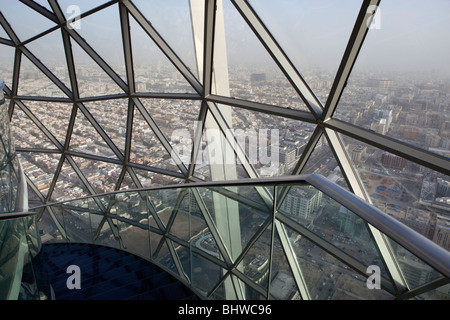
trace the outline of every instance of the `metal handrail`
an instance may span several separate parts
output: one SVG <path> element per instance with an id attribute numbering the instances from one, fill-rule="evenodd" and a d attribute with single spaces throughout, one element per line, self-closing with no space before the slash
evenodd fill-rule
<path id="1" fill-rule="evenodd" d="M 125 191 L 117 191 L 57 202 L 49 203 L 31 208 L 35 210 L 50 206 L 63 205 L 74 201 L 95 198 L 93 197 L 111 196 L 117 194 L 175 189 L 198 188 L 220 188 L 246 186 L 262 187 L 282 185 L 289 187 L 295 185 L 311 185 L 319 190 L 357 215 L 362 219 L 405 248 L 446 277 L 450 279 L 450 252 L 440 246 L 362 199 L 349 191 L 333 183 L 321 175 L 315 174 L 304 175 L 276 177 L 257 179 L 246 179 L 223 181 L 214 181 L 173 185 L 150 187 L 138 189 L 129 189 Z"/>
<path id="2" fill-rule="evenodd" d="M 450 278 L 450 252 L 414 230 L 365 201 L 361 198 L 339 186 L 334 184 L 321 175 L 311 175 L 306 180 L 312 185 L 332 198 L 357 215 L 362 219 L 405 248 L 448 278 Z"/>
<path id="3" fill-rule="evenodd" d="M 26 212 L 18 212 L 4 213 L 0 213 L 0 221 L 3 220 L 9 219 L 20 218 L 28 216 L 32 216 L 37 215 L 38 212 L 28 211 Z"/>

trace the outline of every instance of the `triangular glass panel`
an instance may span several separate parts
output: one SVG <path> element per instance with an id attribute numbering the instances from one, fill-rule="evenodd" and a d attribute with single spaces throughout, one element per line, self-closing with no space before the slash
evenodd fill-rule
<path id="1" fill-rule="evenodd" d="M 120 239 L 115 236 L 112 229 L 111 228 L 111 224 L 107 221 L 109 220 L 105 220 L 104 222 L 97 227 L 96 232 L 99 227 L 101 227 L 101 228 L 98 235 L 95 239 L 94 243 L 120 249 L 123 250 L 120 243 Z M 117 222 L 115 218 L 111 218 L 111 223 L 113 224 L 113 228 L 117 228 Z"/>
<path id="2" fill-rule="evenodd" d="M 217 288 L 211 293 L 210 297 L 214 300 L 238 300 L 239 298 L 236 292 L 242 292 L 245 286 L 245 282 L 241 281 L 237 276 L 231 273 L 225 275 L 223 280 Z"/>
<path id="3" fill-rule="evenodd" d="M 67 68 L 67 64 L 65 52 L 60 30 L 56 30 L 27 44 L 27 48 L 60 80 L 64 83 L 67 88 L 71 88 L 69 73 Z"/>
<path id="4" fill-rule="evenodd" d="M 295 268 L 295 266 L 290 266 L 279 237 L 278 232 L 275 231 L 272 245 L 273 249 L 271 263 L 271 273 L 269 299 L 280 300 L 299 300 L 301 297 L 296 282 L 292 273 L 291 268 Z"/>
<path id="5" fill-rule="evenodd" d="M 152 171 L 138 169 L 134 168 L 134 170 L 138 178 L 141 183 L 142 187 L 147 188 L 158 186 L 177 184 L 183 183 L 184 179 L 180 177 L 171 176 L 154 172 Z"/>
<path id="6" fill-rule="evenodd" d="M 58 140 L 62 145 L 64 145 L 68 128 L 70 117 L 72 110 L 73 104 L 71 103 L 50 102 L 32 101 L 28 101 L 27 104 L 28 107 L 44 125 Z"/>
<path id="7" fill-rule="evenodd" d="M 448 104 L 449 80 L 450 70 L 446 62 L 450 52 L 450 47 L 444 46 L 438 35 L 443 30 L 448 30 L 450 26 L 446 14 L 450 9 L 450 3 L 446 1 L 433 2 L 432 6 L 419 2 L 414 6 L 403 6 L 409 2 L 399 1 L 381 2 L 377 13 L 371 26 L 340 99 L 334 117 L 361 127 L 417 147 L 450 159 L 450 110 Z M 397 14 L 408 17 L 403 23 L 397 24 Z M 408 29 L 418 31 L 413 33 L 407 33 Z M 427 21 L 437 21 L 431 25 Z"/>
<path id="8" fill-rule="evenodd" d="M 209 210 L 212 199 L 211 191 L 210 193 L 207 189 L 196 189 L 191 191 L 190 206 L 190 238 L 191 250 L 197 250 L 201 250 L 210 255 L 218 259 L 222 259 L 218 248 L 217 241 L 212 234 L 206 221 L 205 216 L 211 219 Z"/>
<path id="9" fill-rule="evenodd" d="M 445 186 L 449 184 L 450 176 L 435 171 L 391 153 L 341 134 L 343 142 L 355 165 L 354 167 L 360 178 L 370 202 L 377 208 L 400 221 L 421 234 L 448 249 L 444 238 L 440 238 L 439 230 L 447 228 L 445 221 L 437 218 L 443 215 L 438 206 L 447 206 L 447 200 L 450 193 L 445 192 Z"/>
<path id="10" fill-rule="evenodd" d="M 210 297 L 214 300 L 226 300 L 227 298 L 227 287 L 231 290 L 230 294 L 234 301 L 235 300 L 236 300 L 234 289 L 232 283 L 230 283 L 230 279 L 231 279 L 229 275 L 227 275 L 225 280 L 211 293 Z"/>
<path id="11" fill-rule="evenodd" d="M 269 0 L 250 0 L 250 5 L 261 19 L 292 62 L 302 74 L 309 85 L 323 103 L 325 103 L 354 25 L 357 16 L 361 7 L 360 1 L 354 1 L 343 7 L 333 0 L 321 1 L 319 6 L 313 1 L 302 1 L 290 2 L 285 0 L 275 3 Z"/>
<path id="12" fill-rule="evenodd" d="M 67 19 L 74 18 L 78 15 L 82 14 L 106 3 L 109 0 L 99 0 L 94 2 L 90 0 L 77 0 L 75 6 L 73 1 L 69 0 L 59 0 L 58 3 L 59 4 L 62 11 Z M 82 24 L 79 26 L 82 27 Z"/>
<path id="13" fill-rule="evenodd" d="M 15 51 L 14 47 L 12 47 L 4 45 L 0 45 L 0 71 L 1 77 L 7 87 L 12 90 L 12 86 L 13 72 L 15 55 Z"/>
<path id="14" fill-rule="evenodd" d="M 92 198 L 86 198 L 84 199 L 79 199 L 65 203 L 61 207 L 64 218 L 65 228 L 69 241 L 74 242 L 80 241 L 81 238 L 85 242 L 94 242 L 94 236 L 103 218 L 103 213 Z"/>
<path id="15" fill-rule="evenodd" d="M 240 282 L 240 283 L 243 288 L 243 291 L 247 300 L 267 300 L 266 295 L 261 293 L 245 282 L 243 281 Z"/>
<path id="16" fill-rule="evenodd" d="M 189 248 L 182 246 L 183 245 L 178 245 L 175 249 L 177 255 L 182 267 L 185 276 L 190 280 L 191 278 L 191 265 L 190 252 Z"/>
<path id="17" fill-rule="evenodd" d="M 294 109 L 308 110 L 308 108 L 274 61 L 245 21 L 234 7 L 229 1 L 223 1 L 223 7 L 225 30 L 225 35 L 218 33 L 221 28 L 216 28 L 215 47 L 222 46 L 222 42 L 226 41 L 226 46 L 227 58 L 223 57 L 223 53 L 219 50 L 214 50 L 214 64 L 228 63 L 229 90 L 229 94 L 227 94 L 227 88 L 221 89 L 216 94 L 242 99 Z M 225 75 L 216 74 L 215 78 L 226 79 Z M 217 83 L 219 87 L 228 85 Z M 225 59 L 229 60 L 226 62 L 222 61 Z"/>
<path id="18" fill-rule="evenodd" d="M 33 1 L 44 7 L 50 11 L 52 11 L 52 9 L 50 5 L 47 0 L 35 0 Z"/>
<path id="19" fill-rule="evenodd" d="M 189 242 L 190 238 L 190 204 L 192 196 L 188 189 L 184 189 L 185 192 L 181 191 L 178 195 L 178 199 L 170 204 L 173 206 L 172 214 L 168 222 L 167 226 L 169 229 L 169 233 L 184 241 Z M 176 189 L 170 189 L 174 191 Z"/>
<path id="20" fill-rule="evenodd" d="M 191 19 L 189 13 L 191 9 L 188 2 L 181 1 L 173 2 L 169 2 L 162 0 L 138 0 L 134 2 L 136 6 L 151 23 L 159 33 L 183 61 L 186 66 L 198 77 L 195 54 L 194 41 Z"/>
<path id="21" fill-rule="evenodd" d="M 138 110 L 135 107 L 134 114 L 131 147 L 130 161 L 136 163 L 169 170 L 175 172 L 179 172 L 178 168 L 169 153 L 164 147 L 160 141 L 156 136 L 147 122 Z"/>
<path id="22" fill-rule="evenodd" d="M 2 0 L 2 13 L 17 35 L 20 40 L 23 41 L 35 36 L 55 26 L 55 23 L 45 17 L 28 6 L 19 1 L 11 0 Z"/>
<path id="23" fill-rule="evenodd" d="M 205 129 L 203 131 L 199 145 L 199 149 L 195 159 L 194 170 L 193 176 L 204 181 L 212 181 L 211 170 L 209 163 L 209 158 L 207 148 L 207 142 L 205 134 Z"/>
<path id="24" fill-rule="evenodd" d="M 319 236 L 329 242 L 333 246 L 345 252 L 363 264 L 368 266 L 380 261 L 379 266 L 382 275 L 388 278 L 388 276 L 378 252 L 378 247 L 374 242 L 373 236 L 369 231 L 367 223 L 358 216 L 325 194 L 310 185 L 294 185 L 290 186 L 286 185 L 288 191 L 284 197 L 280 197 L 280 206 L 278 212 L 294 220 L 298 223 L 311 230 Z"/>
<path id="25" fill-rule="evenodd" d="M 2 26 L 1 24 L 0 26 L 0 38 L 7 39 L 5 40 L 10 40 L 10 38 Z"/>
<path id="26" fill-rule="evenodd" d="M 52 201 L 57 201 L 55 202 L 70 200 L 82 197 L 88 196 L 89 192 L 77 174 L 68 162 L 67 160 L 64 160 L 64 163 L 59 174 L 55 188 L 51 196 Z"/>
<path id="27" fill-rule="evenodd" d="M 450 294 L 450 285 L 446 284 L 438 288 L 431 290 L 419 295 L 417 299 L 428 300 L 446 300 L 448 301 Z"/>
<path id="28" fill-rule="evenodd" d="M 52 81 L 38 68 L 24 55 L 22 54 L 21 64 L 20 71 L 20 78 L 18 88 L 18 95 L 27 96 L 57 97 L 59 98 L 63 97 L 67 98 L 67 95 L 63 93 L 59 87 Z"/>
<path id="29" fill-rule="evenodd" d="M 340 168 L 324 134 L 322 134 L 313 151 L 306 163 L 303 169 L 300 173 L 303 174 L 311 174 L 313 173 L 322 175 L 331 181 L 347 189 L 349 189 L 348 185 L 344 178 Z"/>
<path id="30" fill-rule="evenodd" d="M 168 59 L 156 45 L 153 41 L 137 22 L 130 16 L 131 35 L 136 91 L 139 92 L 166 93 L 195 93 L 195 91 L 183 76 Z"/>
<path id="31" fill-rule="evenodd" d="M 127 192 L 122 194 L 117 194 L 121 200 L 114 203 L 110 209 L 110 211 L 116 218 L 118 228 L 122 246 L 125 250 L 130 250 L 139 255 L 146 257 L 150 257 L 150 249 L 148 225 L 148 213 L 142 201 L 137 192 Z"/>
<path id="32" fill-rule="evenodd" d="M 167 242 L 171 240 L 164 237 L 164 239 L 160 244 L 156 253 L 156 256 L 153 256 L 154 259 L 168 269 L 169 269 L 177 274 L 177 270 L 175 266 L 173 258 L 168 247 L 168 246 Z"/>
<path id="33" fill-rule="evenodd" d="M 389 242 L 392 249 L 392 253 L 395 257 L 401 270 L 404 277 L 408 285 L 411 290 L 425 285 L 438 279 L 444 276 L 441 274 L 415 255 L 391 239 L 389 237 Z"/>
<path id="34" fill-rule="evenodd" d="M 127 119 L 128 99 L 113 99 L 113 100 L 90 102 L 84 104 L 89 111 L 95 118 L 111 139 L 113 143 L 117 146 L 122 153 L 125 153 L 125 144 Z"/>
<path id="35" fill-rule="evenodd" d="M 232 107 L 232 127 L 231 131 L 246 154 L 250 162 L 256 169 L 260 177 L 265 177 L 285 175 L 290 175 L 299 159 L 309 140 L 314 130 L 314 125 L 295 120 L 275 116 L 257 112 L 252 112 L 243 109 Z"/>
<path id="36" fill-rule="evenodd" d="M 233 137 L 232 131 L 229 132 L 227 137 L 217 124 L 215 126 L 215 121 L 211 114 L 208 114 L 206 120 L 210 125 L 204 128 L 200 142 L 197 156 L 195 162 L 195 167 L 194 176 L 205 181 L 218 180 L 234 180 L 240 178 L 249 178 L 251 174 L 246 171 L 244 166 L 241 162 L 236 153 L 236 143 Z"/>
<path id="37" fill-rule="evenodd" d="M 349 265 L 344 264 L 326 251 L 317 246 L 311 242 L 304 236 L 292 230 L 289 226 L 285 226 L 289 240 L 297 261 L 308 292 L 311 299 L 316 300 L 390 300 L 394 297 L 382 288 L 375 290 L 370 288 L 367 284 L 367 278 L 371 274 L 363 275 L 358 273 Z"/>
<path id="38" fill-rule="evenodd" d="M 209 293 L 218 285 L 222 278 L 225 274 L 225 270 L 218 265 L 204 258 L 193 250 L 191 248 L 192 275 L 191 278 L 191 284 L 193 287 L 201 292 Z M 220 288 L 215 291 L 215 295 L 219 294 L 219 297 L 226 298 L 226 291 L 224 287 L 221 293 L 218 293 L 218 290 L 222 290 Z"/>
<path id="39" fill-rule="evenodd" d="M 11 129 L 15 143 L 15 147 L 28 148 L 41 148 L 54 150 L 58 149 L 56 147 L 50 140 L 29 117 L 16 105 L 13 113 Z"/>
<path id="40" fill-rule="evenodd" d="M 71 39 L 72 46 L 77 79 L 78 83 L 79 96 L 83 98 L 120 94 L 124 92 L 119 86 L 80 46 L 77 42 Z"/>
<path id="41" fill-rule="evenodd" d="M 32 208 L 43 205 L 44 201 L 44 199 L 41 199 L 42 195 L 40 196 L 30 187 L 30 183 L 29 182 L 27 186 L 28 200 L 28 206 L 30 211 L 36 211 Z"/>
<path id="42" fill-rule="evenodd" d="M 150 257 L 152 260 L 157 258 L 159 247 L 162 245 L 161 242 L 163 238 L 163 236 L 159 233 L 154 232 L 150 231 Z M 152 225 L 150 225 L 150 228 L 152 228 Z"/>
<path id="43" fill-rule="evenodd" d="M 194 137 L 194 133 L 198 125 L 198 116 L 200 109 L 201 101 L 195 100 L 184 100 L 178 99 L 174 100 L 166 99 L 141 99 L 142 104 L 143 103 L 147 110 L 151 110 L 151 116 L 168 139 L 170 143 L 186 166 L 190 164 L 190 159 Z"/>
<path id="44" fill-rule="evenodd" d="M 181 198 L 180 197 L 181 189 L 167 189 L 165 190 L 151 190 L 147 191 L 148 198 L 152 202 L 153 206 L 156 210 L 154 214 L 161 222 L 166 228 L 169 228 L 169 222 L 178 209 L 177 205 L 178 201 L 183 199 L 185 195 L 183 194 Z M 185 211 L 185 206 L 181 201 L 179 204 Z"/>
<path id="45" fill-rule="evenodd" d="M 250 280 L 265 290 L 268 290 L 271 247 L 270 245 L 272 237 L 271 227 L 268 227 L 258 238 L 248 250 L 237 268 L 248 277 L 249 281 Z M 246 290 L 246 299 L 250 300 L 259 299 L 260 297 L 260 293 L 255 291 L 250 291 Z"/>
<path id="46" fill-rule="evenodd" d="M 101 212 L 95 212 L 91 211 L 89 214 L 89 220 L 91 228 L 91 230 L 90 237 L 91 235 L 93 240 L 97 231 L 100 227 L 102 222 L 103 222 L 104 214 Z M 94 240 L 97 241 L 97 239 Z"/>
<path id="47" fill-rule="evenodd" d="M 26 153 L 21 153 L 21 164 L 24 171 L 27 176 L 36 187 L 43 196 L 47 197 L 50 185 L 52 183 L 60 158 L 61 154 L 49 153 L 28 153 L 24 152 Z"/>
<path id="48" fill-rule="evenodd" d="M 196 189 L 191 189 L 190 213 L 191 220 L 190 223 L 191 237 L 194 236 L 203 230 L 208 228 L 208 227 L 204 218 L 204 214 L 207 214 L 207 212 L 200 209 L 201 206 L 203 208 L 206 203 L 210 202 L 210 194 L 207 190 L 203 189 Z M 196 202 L 199 201 L 200 205 Z"/>
<path id="49" fill-rule="evenodd" d="M 108 158 L 112 158 L 117 159 L 116 155 L 106 143 L 102 137 L 92 125 L 80 109 L 78 109 L 75 121 L 71 138 L 70 145 L 69 149 L 74 151 L 101 156 Z"/>
<path id="50" fill-rule="evenodd" d="M 66 242 L 64 235 L 64 221 L 61 210 L 60 206 L 53 206 L 45 209 L 41 217 L 37 222 L 39 230 L 42 230 L 41 239 L 42 244 L 49 243 Z"/>
<path id="51" fill-rule="evenodd" d="M 97 194 L 110 192 L 114 191 L 121 170 L 121 166 L 116 164 L 88 159 L 87 158 L 73 157 L 73 159 L 76 163 L 87 179 Z"/>
<path id="52" fill-rule="evenodd" d="M 124 191 L 136 189 L 138 188 L 132 179 L 126 168 L 121 169 L 126 171 L 125 172 L 122 182 L 118 190 L 122 190 Z"/>
<path id="53" fill-rule="evenodd" d="M 262 231 L 261 228 L 269 217 L 273 212 L 273 202 L 265 204 L 262 197 L 266 195 L 267 189 L 269 194 L 273 194 L 273 188 L 267 186 L 266 190 L 258 189 L 252 186 L 240 186 L 238 187 L 229 187 L 225 188 L 221 187 L 201 188 L 197 188 L 198 192 L 204 195 L 203 199 L 206 207 L 212 218 L 218 231 L 234 260 L 238 257 L 253 237 Z"/>
<path id="54" fill-rule="evenodd" d="M 122 47 L 121 27 L 118 6 L 114 5 L 103 9 L 93 14 L 86 17 L 79 21 L 80 27 L 77 31 L 93 48 L 115 71 L 122 79 L 126 81 L 126 75 L 123 50 L 117 49 Z"/>

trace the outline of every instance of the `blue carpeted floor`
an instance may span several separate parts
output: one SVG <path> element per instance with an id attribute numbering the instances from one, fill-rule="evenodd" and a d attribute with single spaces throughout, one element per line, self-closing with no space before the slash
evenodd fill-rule
<path id="1" fill-rule="evenodd" d="M 147 261 L 128 253 L 112 248 L 102 246 L 83 244 L 43 244 L 41 252 L 37 259 L 40 268 L 43 291 L 50 295 L 50 288 L 47 284 L 51 285 L 56 300 L 196 300 L 199 298 L 184 285 L 165 271 Z M 77 277 L 74 273 L 67 273 L 67 268 L 71 265 L 77 265 L 80 271 L 79 276 L 80 289 L 75 288 L 69 289 L 66 282 L 75 283 L 71 280 Z"/>

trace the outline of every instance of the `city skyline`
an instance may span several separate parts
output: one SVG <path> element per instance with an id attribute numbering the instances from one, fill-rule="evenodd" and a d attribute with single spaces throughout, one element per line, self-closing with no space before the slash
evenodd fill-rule
<path id="1" fill-rule="evenodd" d="M 352 100 L 343 98 L 343 106 L 335 116 L 340 119 L 364 126 L 381 133 L 424 147 L 448 157 L 450 153 L 449 139 L 441 136 L 439 128 L 448 121 L 447 117 L 432 118 L 435 113 L 441 111 L 442 105 L 440 101 L 450 94 L 447 87 L 439 82 L 417 90 L 408 100 L 408 106 L 417 106 L 413 109 L 392 108 L 390 102 L 405 103 L 400 99 L 404 94 L 404 88 L 397 89 L 395 80 L 380 82 L 368 77 L 358 85 L 365 87 L 366 93 L 358 96 L 357 105 L 367 98 L 367 109 L 354 109 Z M 372 186 L 372 182 L 367 182 L 366 188 L 378 208 L 412 225 L 430 238 L 434 237 L 436 218 L 441 211 L 433 209 L 432 204 L 439 199 L 434 190 L 425 197 L 422 191 L 426 186 L 435 190 L 437 181 L 445 176 L 427 173 L 426 169 L 414 166 L 405 160 L 399 165 L 390 165 L 383 152 L 358 141 L 343 137 L 347 151 L 361 175 L 366 178 L 368 171 L 373 175 L 390 175 L 396 181 L 396 188 L 411 195 L 407 201 L 398 201 L 398 195 L 390 195 L 390 201 Z M 251 131 L 278 129 L 280 147 L 286 148 L 286 155 L 292 151 L 290 161 L 278 163 L 275 167 L 252 163 L 262 177 L 290 174 L 293 168 L 300 158 L 303 150 L 314 129 L 287 119 L 270 124 L 266 115 L 233 109 L 232 128 L 241 129 L 244 135 Z M 130 162 L 149 166 L 149 172 L 141 171 L 137 174 L 143 186 L 148 187 L 170 183 L 181 183 L 183 179 L 161 175 L 152 171 L 151 167 L 179 172 L 170 156 L 156 137 L 144 119 L 135 113 L 132 147 L 130 157 Z M 197 118 L 188 115 L 201 107 L 193 100 L 143 99 L 145 106 L 152 110 L 152 116 L 174 147 L 180 141 L 171 141 L 175 130 L 187 130 L 193 134 L 192 124 Z M 124 190 L 138 187 L 128 179 L 117 185 L 122 168 L 118 163 L 106 162 L 100 167 L 92 160 L 73 157 L 87 179 L 97 193 L 111 192 L 118 188 Z M 86 103 L 87 109 L 92 111 L 99 120 L 111 112 L 117 116 L 102 123 L 107 133 L 121 151 L 125 145 L 125 131 L 119 129 L 126 120 L 126 100 L 116 99 L 111 101 Z M 69 150 L 109 158 L 115 158 L 114 154 L 99 135 L 93 137 L 90 123 L 80 114 L 76 123 Z M 348 187 L 332 154 L 328 149 L 326 140 L 322 140 L 316 147 L 305 173 L 320 173 L 344 187 Z M 48 154 L 43 158 L 31 160 L 29 153 L 25 152 L 20 155 L 24 160 L 24 169 L 34 180 L 39 190 L 45 195 L 53 177 L 51 173 L 56 170 L 59 158 Z M 90 194 L 70 165 L 65 163 L 52 196 L 52 201 L 62 201 Z M 50 107 L 53 103 L 47 103 L 49 114 L 40 113 L 39 118 L 60 141 L 64 144 L 67 120 L 71 105 L 67 103 L 67 112 L 56 115 L 57 105 Z M 237 90 L 251 91 L 257 101 L 273 99 L 264 93 L 266 86 L 274 87 L 272 81 L 263 78 L 246 87 L 234 82 L 231 93 Z M 31 130 L 40 130 L 30 123 L 18 126 L 14 136 L 21 151 L 40 145 L 20 145 Z M 196 170 L 197 177 L 209 180 L 208 158 L 199 157 L 207 161 Z M 419 168 L 419 175 L 413 179 L 413 184 L 406 184 L 403 176 L 413 171 Z M 380 96 L 380 92 L 390 92 L 385 104 L 377 101 L 374 96 Z M 34 114 L 41 103 L 27 102 L 28 107 Z M 153 146 L 146 151 L 139 146 L 144 139 Z M 355 156 L 352 150 L 359 146 L 363 152 Z M 54 126 L 57 122 L 63 124 L 58 134 Z M 418 214 L 427 225 L 417 225 Z M 246 144 L 247 156 L 251 157 L 251 145 Z M 191 112 L 179 113 L 180 108 L 190 108 Z M 329 153 L 324 157 L 315 158 L 320 152 Z M 430 119 L 419 117 L 423 114 L 430 114 Z M 437 96 L 442 98 L 434 101 L 428 97 Z M 40 147 L 48 148 L 52 146 L 50 142 Z M 188 166 L 190 153 L 184 160 Z M 279 156 L 283 162 L 288 156 Z M 319 80 L 317 92 L 321 93 Z M 432 136 L 436 142 L 430 143 Z M 72 190 L 70 194 L 62 190 Z M 92 76 L 90 81 L 97 81 Z M 426 130 L 431 130 L 427 137 Z M 438 126 L 435 121 L 440 121 Z"/>
<path id="2" fill-rule="evenodd" d="M 385 235 L 383 229 L 375 230 L 363 213 L 377 214 L 393 226 L 406 225 L 422 243 L 434 242 L 438 252 L 450 251 L 450 70 L 447 63 L 450 47 L 444 33 L 450 28 L 450 1 L 436 0 L 432 5 L 414 1 L 380 2 L 379 14 L 370 26 L 371 10 L 379 1 L 279 1 L 240 0 L 226 1 L 99 1 L 7 1 L 0 14 L 0 75 L 6 82 L 3 114 L 10 117 L 15 150 L 27 178 L 30 209 L 37 208 L 42 238 L 55 242 L 78 239 L 134 249 L 147 259 L 157 255 L 158 263 L 192 281 L 202 293 L 214 291 L 214 298 L 237 296 L 296 299 L 301 296 L 315 299 L 382 298 L 403 297 L 404 292 L 431 284 L 430 298 L 450 292 L 434 269 Z M 256 181 L 283 176 L 308 177 L 311 186 L 300 185 L 263 187 L 203 188 L 201 183 L 247 179 Z M 370 291 L 366 284 L 365 266 L 380 266 L 388 291 Z M 321 181 L 346 199 L 336 201 L 311 181 Z M 66 19 L 93 9 L 97 11 L 68 26 Z M 240 291 L 234 288 L 241 281 L 253 284 Z M 283 282 L 291 288 L 284 293 L 278 290 Z"/>

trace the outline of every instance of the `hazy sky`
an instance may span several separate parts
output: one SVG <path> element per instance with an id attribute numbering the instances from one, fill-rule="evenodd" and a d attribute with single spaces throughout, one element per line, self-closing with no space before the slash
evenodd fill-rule
<path id="1" fill-rule="evenodd" d="M 381 0 L 378 28 L 370 30 L 355 68 L 359 71 L 370 69 L 376 71 L 399 70 L 419 70 L 430 71 L 434 70 L 446 75 L 450 75 L 450 0 Z M 362 2 L 358 0 L 249 0 L 251 4 L 299 70 L 305 70 L 311 67 L 335 71 L 338 67 Z M 195 67 L 188 0 L 135 0 L 136 5 L 148 18 L 190 68 Z M 110 63 L 123 61 L 118 10 L 115 6 L 82 20 L 79 32 Z M 270 60 L 268 56 L 232 5 L 228 1 L 224 0 L 224 12 L 229 60 L 231 65 L 240 63 L 265 63 Z M 52 22 L 34 13 L 17 0 L 1 0 L 1 11 L 15 29 L 20 39 L 26 39 L 53 26 Z M 61 52 L 60 32 L 58 31 L 30 46 L 38 57 L 49 56 L 55 61 L 54 53 Z M 132 38 L 136 39 L 135 60 L 148 59 L 152 54 L 152 44 L 138 40 L 145 35 L 136 24 L 132 22 Z M 65 12 L 70 5 L 77 4 L 83 12 L 107 1 L 78 0 L 60 0 L 60 5 Z M 10 50 L 4 50 L 0 45 L 0 57 L 11 56 Z M 39 3 L 50 8 L 45 0 L 40 0 Z M 5 37 L 5 33 L 0 27 L 0 37 Z"/>

